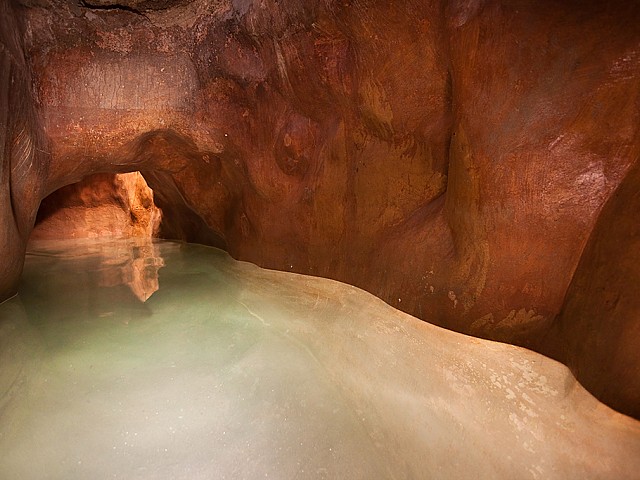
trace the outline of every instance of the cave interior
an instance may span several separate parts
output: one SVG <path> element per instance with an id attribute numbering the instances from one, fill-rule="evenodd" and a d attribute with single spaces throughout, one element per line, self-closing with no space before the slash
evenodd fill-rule
<path id="1" fill-rule="evenodd" d="M 524 347 L 564 363 L 591 394 L 620 413 L 640 419 L 640 164 L 640 3 L 634 1 L 432 0 L 90 0 L 0 0 L 0 301 L 16 294 L 29 241 L 113 236 L 162 238 L 219 247 L 235 258 L 266 268 L 337 280 L 368 291 L 396 309 L 435 325 L 468 335 Z"/>

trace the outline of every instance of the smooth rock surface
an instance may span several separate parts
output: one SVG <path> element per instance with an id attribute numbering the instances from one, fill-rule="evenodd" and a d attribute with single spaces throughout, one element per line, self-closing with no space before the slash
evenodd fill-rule
<path id="1" fill-rule="evenodd" d="M 640 296 L 637 289 L 640 284 L 640 225 L 637 220 L 640 209 L 640 164 L 636 164 L 606 204 L 586 247 L 568 292 L 566 302 L 561 315 L 547 337 L 548 353 L 558 358 L 564 358 L 584 386 L 597 397 L 611 406 L 640 419 L 640 365 L 637 361 L 640 342 Z M 566 343 L 559 339 L 570 339 Z"/>
<path id="2" fill-rule="evenodd" d="M 34 479 L 126 478 L 131 479 L 278 478 L 380 478 L 537 479 L 638 478 L 640 467 L 640 423 L 610 409 L 586 392 L 563 365 L 526 349 L 472 338 L 421 322 L 357 288 L 329 280 L 265 270 L 239 261 L 216 249 L 165 242 L 95 241 L 44 242 L 30 246 L 19 296 L 0 305 L 0 478 Z M 146 302 L 135 292 L 146 290 Z"/>

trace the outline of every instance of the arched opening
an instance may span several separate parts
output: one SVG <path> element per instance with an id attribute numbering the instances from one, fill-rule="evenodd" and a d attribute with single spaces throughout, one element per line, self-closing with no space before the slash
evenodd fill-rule
<path id="1" fill-rule="evenodd" d="M 51 241 L 82 240 L 125 240 L 118 261 L 109 261 L 108 267 L 100 269 L 98 284 L 102 286 L 126 286 L 140 302 L 146 302 L 159 288 L 158 272 L 165 264 L 153 239 L 169 239 L 214 246 L 225 249 L 226 244 L 184 200 L 182 194 L 169 175 L 148 169 L 144 174 L 138 171 L 120 173 L 104 172 L 88 175 L 78 182 L 61 187 L 43 199 L 37 214 L 34 228 L 30 236 L 27 251 L 37 252 L 42 248 L 47 249 Z M 99 255 L 108 256 L 106 251 Z"/>
<path id="2" fill-rule="evenodd" d="M 28 251 L 37 253 L 45 245 L 51 241 L 106 239 L 126 239 L 117 258 L 96 269 L 97 284 L 103 287 L 126 287 L 140 302 L 145 302 L 159 289 L 158 270 L 165 265 L 152 240 L 159 237 L 162 215 L 162 210 L 155 205 L 153 192 L 139 171 L 125 173 L 101 173 L 90 175 L 79 181 L 56 190 L 42 201 L 30 239 Z"/>
<path id="3" fill-rule="evenodd" d="M 110 237 L 121 238 L 153 238 L 159 236 L 163 211 L 154 204 L 154 192 L 147 184 L 143 176 L 138 171 L 127 173 L 100 173 L 91 175 L 76 183 L 60 188 L 45 198 L 41 203 L 31 240 Z"/>
<path id="4" fill-rule="evenodd" d="M 86 176 L 81 181 L 59 188 L 42 200 L 29 241 L 81 238 L 161 238 L 213 246 L 226 250 L 226 243 L 184 200 L 183 196 L 169 175 L 148 169 L 143 173 L 138 171 L 123 173 L 97 173 Z"/>

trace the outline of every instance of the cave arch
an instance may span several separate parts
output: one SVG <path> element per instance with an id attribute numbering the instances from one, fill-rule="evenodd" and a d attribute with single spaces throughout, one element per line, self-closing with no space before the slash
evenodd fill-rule
<path id="1" fill-rule="evenodd" d="M 162 211 L 155 205 L 153 192 L 138 171 L 119 174 L 99 173 L 85 177 L 79 182 L 60 188 L 42 200 L 30 239 L 53 239 L 115 237 L 137 237 L 152 238 L 158 236 L 162 219 Z"/>
<path id="2" fill-rule="evenodd" d="M 125 237 L 160 238 L 203 244 L 225 249 L 226 245 L 223 239 L 208 227 L 204 221 L 190 206 L 183 202 L 174 183 L 166 178 L 161 182 L 162 175 L 149 170 L 145 174 L 154 180 L 159 189 L 156 193 L 149 187 L 144 176 L 138 171 L 123 173 L 97 173 L 88 175 L 78 182 L 57 189 L 42 200 L 31 235 L 30 240 L 74 238 Z"/>

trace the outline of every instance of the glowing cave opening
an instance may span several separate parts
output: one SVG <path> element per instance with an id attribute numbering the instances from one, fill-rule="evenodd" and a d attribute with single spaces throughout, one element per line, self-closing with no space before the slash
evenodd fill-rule
<path id="1" fill-rule="evenodd" d="M 31 236 L 31 240 L 110 237 L 117 238 L 151 238 L 158 237 L 162 218 L 162 210 L 155 205 L 153 191 L 148 185 L 141 173 L 136 171 L 128 173 L 100 173 L 88 176 L 79 182 L 58 189 L 43 200 L 37 215 L 36 224 Z"/>

